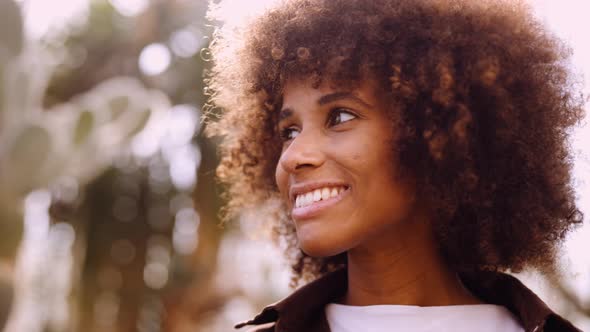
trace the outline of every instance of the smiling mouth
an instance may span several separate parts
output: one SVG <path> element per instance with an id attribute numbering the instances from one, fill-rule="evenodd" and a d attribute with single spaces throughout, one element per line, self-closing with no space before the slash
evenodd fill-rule
<path id="1" fill-rule="evenodd" d="M 296 208 L 308 206 L 320 201 L 324 201 L 337 196 L 348 188 L 347 186 L 336 186 L 332 187 L 328 187 L 320 188 L 302 194 L 296 195 L 295 202 L 295 206 Z"/>
<path id="2" fill-rule="evenodd" d="M 350 186 L 338 186 L 334 187 L 327 187 L 321 188 L 302 194 L 296 196 L 293 209 L 291 214 L 294 219 L 299 220 L 312 218 L 322 212 L 326 209 L 334 205 L 343 199 L 350 190 Z"/>

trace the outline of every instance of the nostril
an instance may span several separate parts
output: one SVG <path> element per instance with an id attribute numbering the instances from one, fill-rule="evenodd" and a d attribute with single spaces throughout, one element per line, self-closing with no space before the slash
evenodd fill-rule
<path id="1" fill-rule="evenodd" d="M 295 169 L 299 169 L 306 166 L 311 166 L 311 164 L 307 163 L 296 163 Z"/>

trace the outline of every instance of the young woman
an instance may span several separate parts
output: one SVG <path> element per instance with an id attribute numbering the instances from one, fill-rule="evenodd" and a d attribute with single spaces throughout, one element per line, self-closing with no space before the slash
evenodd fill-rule
<path id="1" fill-rule="evenodd" d="M 211 46 L 214 64 L 207 82 L 213 108 L 221 115 L 208 128 L 210 134 L 224 136 L 218 173 L 228 192 L 227 218 L 235 217 L 242 209 L 257 209 L 275 224 L 276 235 L 293 264 L 295 283 L 311 282 L 241 326 L 253 325 L 257 331 L 536 331 L 579 331 L 553 311 L 515 278 L 502 272 L 536 268 L 547 274 L 557 273 L 557 250 L 567 231 L 583 220 L 575 204 L 571 178 L 572 160 L 567 142 L 569 129 L 583 118 L 582 103 L 567 68 L 569 50 L 534 20 L 527 5 L 517 1 L 427 0 L 286 0 L 237 29 L 219 29 Z"/>

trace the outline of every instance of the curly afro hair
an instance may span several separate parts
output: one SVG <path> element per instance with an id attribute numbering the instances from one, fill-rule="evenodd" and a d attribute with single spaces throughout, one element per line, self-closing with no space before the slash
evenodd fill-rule
<path id="1" fill-rule="evenodd" d="M 324 80 L 353 88 L 368 76 L 377 81 L 395 125 L 394 161 L 400 171 L 416 178 L 419 193 L 433 204 L 433 224 L 441 252 L 453 269 L 487 269 L 517 272 L 530 267 L 555 273 L 558 248 L 569 230 L 584 219 L 577 206 L 571 179 L 572 157 L 568 144 L 569 131 L 584 117 L 583 98 L 568 67 L 571 51 L 534 19 L 528 6 L 517 1 L 425 0 L 286 0 L 241 25 L 217 29 L 210 47 L 214 64 L 206 80 L 210 113 L 218 118 L 208 122 L 209 135 L 224 137 L 220 146 L 221 162 L 216 172 L 226 191 L 225 219 L 230 219 L 245 211 L 257 211 L 272 222 L 275 238 L 285 246 L 294 272 L 294 282 L 305 282 L 347 262 L 344 254 L 323 258 L 308 257 L 298 249 L 293 227 L 284 204 L 279 199 L 274 173 L 281 151 L 281 141 L 276 130 L 277 114 L 281 107 L 283 89 L 288 79 L 311 78 L 318 87 Z"/>

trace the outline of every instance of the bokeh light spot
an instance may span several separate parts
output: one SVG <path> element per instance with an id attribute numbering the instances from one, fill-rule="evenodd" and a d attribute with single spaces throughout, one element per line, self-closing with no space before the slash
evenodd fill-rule
<path id="1" fill-rule="evenodd" d="M 159 262 L 153 262 L 149 263 L 145 266 L 143 275 L 145 284 L 149 287 L 153 289 L 161 289 L 167 284 L 168 280 L 168 268 L 163 264 Z"/>
<path id="2" fill-rule="evenodd" d="M 173 33 L 170 38 L 170 46 L 174 54 L 180 57 L 188 58 L 193 56 L 199 52 L 200 47 L 203 36 L 202 32 L 198 31 L 193 31 L 190 29 L 182 29 Z"/>
<path id="3" fill-rule="evenodd" d="M 109 0 L 110 4 L 122 15 L 127 16 L 137 16 L 145 10 L 149 4 L 149 0 Z"/>
<path id="4" fill-rule="evenodd" d="M 145 75 L 152 76 L 158 75 L 164 72 L 170 66 L 171 62 L 171 56 L 170 52 L 166 46 L 162 44 L 158 43 L 154 43 L 145 47 L 141 52 L 139 58 L 139 68 Z"/>

